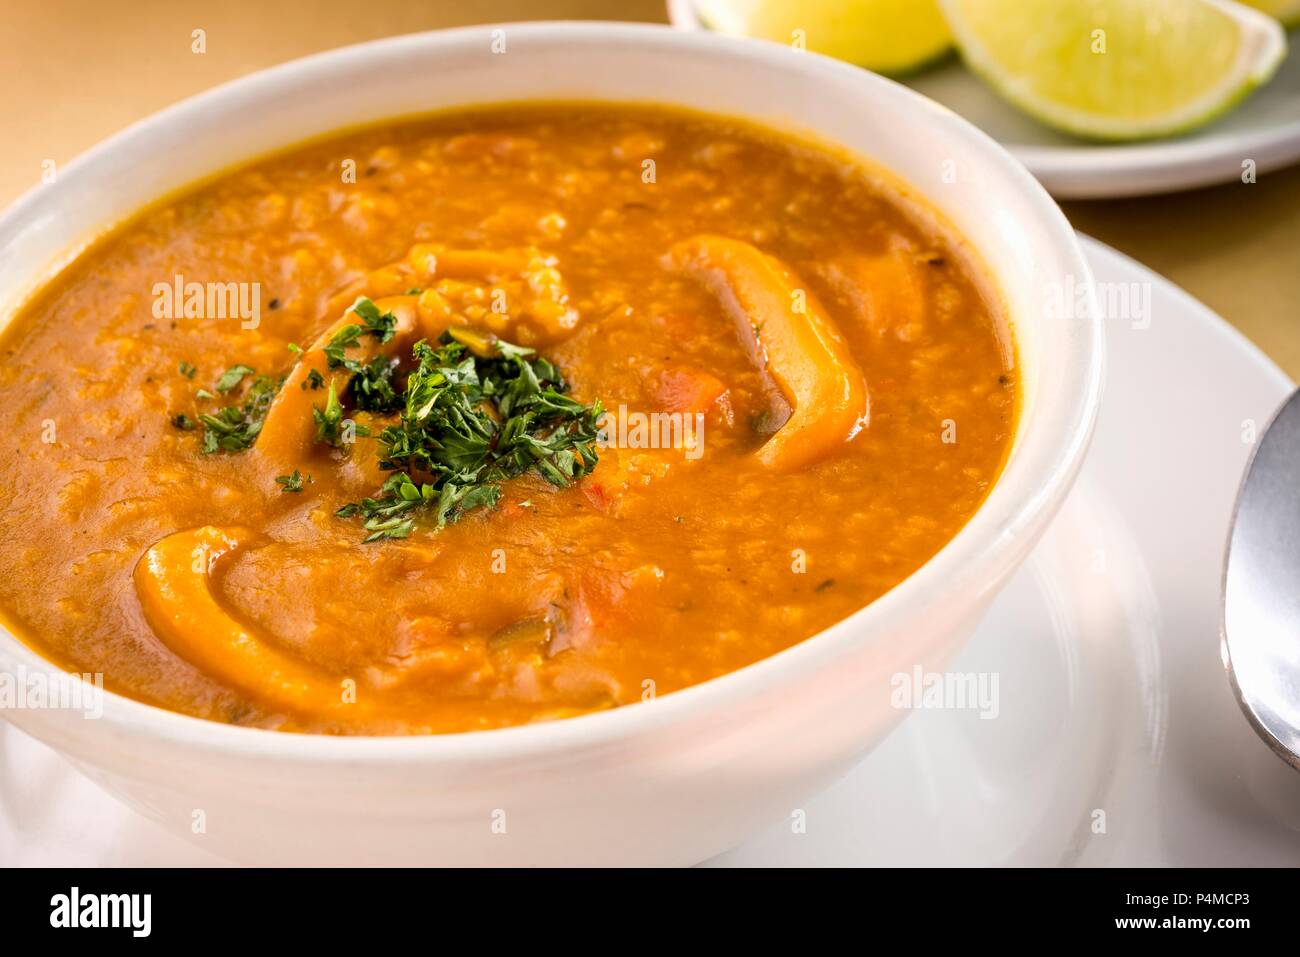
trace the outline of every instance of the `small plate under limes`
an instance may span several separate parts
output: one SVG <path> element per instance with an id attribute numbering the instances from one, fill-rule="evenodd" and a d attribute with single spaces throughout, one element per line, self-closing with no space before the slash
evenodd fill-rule
<path id="1" fill-rule="evenodd" d="M 1106 198 L 1160 193 L 1240 180 L 1245 175 L 1258 176 L 1300 160 L 1300 53 L 1293 53 L 1282 62 L 1270 81 L 1239 104 L 1205 125 L 1178 135 L 1129 143 L 1098 141 L 1055 130 L 1016 108 L 955 56 L 903 77 L 901 81 L 959 113 L 1010 149 L 1057 198 Z M 669 21 L 682 30 L 706 29 L 696 11 L 699 0 L 668 0 Z M 1290 36 L 1293 45 L 1300 40 L 1300 30 Z"/>

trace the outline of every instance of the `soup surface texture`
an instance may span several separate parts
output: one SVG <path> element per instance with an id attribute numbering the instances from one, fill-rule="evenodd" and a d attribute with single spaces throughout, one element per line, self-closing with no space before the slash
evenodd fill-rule
<path id="1" fill-rule="evenodd" d="M 0 446 L 7 505 L 0 513 L 0 608 L 11 630 L 65 669 L 103 673 L 107 688 L 169 709 L 246 726 L 326 733 L 436 733 L 501 727 L 639 702 L 726 673 L 795 644 L 861 608 L 917 569 L 966 523 L 999 475 L 1014 433 L 1020 391 L 1008 326 L 962 240 L 892 183 L 852 160 L 738 121 L 655 108 L 568 103 L 446 114 L 338 135 L 237 169 L 147 210 L 88 249 L 19 311 L 1 339 L 0 402 L 8 415 Z"/>

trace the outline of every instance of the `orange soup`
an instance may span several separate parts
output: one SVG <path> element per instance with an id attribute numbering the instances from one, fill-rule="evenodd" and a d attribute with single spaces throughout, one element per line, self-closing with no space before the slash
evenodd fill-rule
<path id="1" fill-rule="evenodd" d="M 1015 430 L 1019 386 L 1008 324 L 964 241 L 896 184 L 856 161 L 736 120 L 657 108 L 573 103 L 468 111 L 354 131 L 247 165 L 152 207 L 89 248 L 15 315 L 1 341 L 0 398 L 9 420 L 0 448 L 9 506 L 0 515 L 0 608 L 11 630 L 61 667 L 104 674 L 106 687 L 146 702 L 215 721 L 283 730 L 349 734 L 415 734 L 497 728 L 641 702 L 737 669 L 812 636 L 893 588 L 960 531 L 999 476 Z"/>

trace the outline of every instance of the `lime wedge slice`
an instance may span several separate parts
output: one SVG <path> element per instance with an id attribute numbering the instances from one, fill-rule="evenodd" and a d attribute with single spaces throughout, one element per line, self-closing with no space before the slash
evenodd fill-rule
<path id="1" fill-rule="evenodd" d="M 1300 0 L 1240 0 L 1248 5 L 1278 19 L 1284 26 L 1291 27 L 1300 25 Z"/>
<path id="2" fill-rule="evenodd" d="M 936 0 L 695 0 L 696 14 L 707 27 L 721 33 L 759 38 L 796 45 L 877 71 L 896 75 L 910 72 L 936 59 L 951 47 L 951 37 Z"/>
<path id="3" fill-rule="evenodd" d="M 1051 127 L 1093 139 L 1126 140 L 1163 136 L 1189 130 L 1218 117 L 1271 77 L 1286 53 L 1286 37 L 1277 21 L 1252 9 L 1222 0 L 939 0 L 967 64 L 993 85 L 1005 99 Z"/>

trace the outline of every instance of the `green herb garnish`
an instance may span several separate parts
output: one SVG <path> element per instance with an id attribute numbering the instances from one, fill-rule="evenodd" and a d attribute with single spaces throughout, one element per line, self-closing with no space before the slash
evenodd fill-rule
<path id="1" fill-rule="evenodd" d="M 363 297 L 357 300 L 351 311 L 361 319 L 364 325 L 349 324 L 340 328 L 323 349 L 329 368 L 343 367 L 356 374 L 361 364 L 346 357 L 346 350 L 356 345 L 362 335 L 369 334 L 375 336 L 381 344 L 388 342 L 395 333 L 397 321 L 396 316 L 390 312 L 381 313 L 370 299 Z"/>
<path id="2" fill-rule="evenodd" d="M 254 370 L 250 367 L 245 365 L 235 365 L 230 368 L 221 376 L 216 385 L 217 392 L 224 394 L 231 391 L 238 386 L 245 376 L 254 374 Z"/>
<path id="3" fill-rule="evenodd" d="M 330 368 L 344 366 L 347 361 L 345 351 L 357 343 L 363 331 L 362 326 L 355 324 L 349 324 L 341 328 L 332 336 L 330 341 L 322 350 L 327 358 L 327 363 Z"/>
<path id="4" fill-rule="evenodd" d="M 353 312 L 364 320 L 366 326 L 364 331 L 377 337 L 381 344 L 387 343 L 394 335 L 397 321 L 396 317 L 392 312 L 381 313 L 376 305 L 368 298 L 362 297 L 353 305 Z"/>
<path id="5" fill-rule="evenodd" d="M 331 381 L 324 409 L 313 405 L 313 414 L 317 427 L 315 441 L 325 443 L 336 447 L 340 444 L 341 432 L 341 424 L 343 420 L 343 410 L 338 398 L 335 384 Z"/>
<path id="6" fill-rule="evenodd" d="M 197 372 L 197 368 L 191 364 L 185 361 L 181 361 L 179 364 L 178 370 L 180 374 L 188 378 L 192 379 Z"/>
<path id="7" fill-rule="evenodd" d="M 199 415 L 199 420 L 205 427 L 201 450 L 207 455 L 219 451 L 236 452 L 245 450 L 253 445 L 261 429 L 264 418 L 279 388 L 280 382 L 268 376 L 256 376 L 249 385 L 243 403 L 222 408 L 215 413 Z M 224 390 L 217 384 L 220 391 L 230 391 L 247 375 L 254 374 L 254 370 L 245 366 L 235 366 L 222 377 L 222 383 L 237 370 L 241 370 L 235 384 Z"/>
<path id="8" fill-rule="evenodd" d="M 402 409 L 405 403 L 404 397 L 397 392 L 394 385 L 394 375 L 397 369 L 397 359 L 380 355 L 367 364 L 358 365 L 348 387 L 349 394 L 353 403 L 357 409 L 374 413 L 391 413 Z"/>
<path id="9" fill-rule="evenodd" d="M 304 477 L 307 483 L 313 482 L 310 475 L 303 476 L 296 468 L 291 475 L 283 475 L 275 477 L 275 482 L 281 486 L 281 491 L 288 493 L 297 493 L 302 491 L 304 486 Z"/>
<path id="10" fill-rule="evenodd" d="M 530 349 L 494 339 L 494 355 L 481 356 L 446 332 L 436 347 L 422 340 L 412 350 L 418 364 L 406 380 L 399 423 L 381 431 L 381 468 L 394 472 L 375 497 L 344 506 L 335 513 L 342 518 L 362 516 L 369 540 L 408 537 L 414 526 L 414 512 L 428 508 L 438 526 L 452 523 L 473 508 L 495 505 L 501 496 L 500 483 L 534 469 L 560 488 L 591 472 L 597 463 L 596 422 L 604 412 L 599 400 L 588 406 L 567 396 L 568 386 L 556 367 Z"/>

